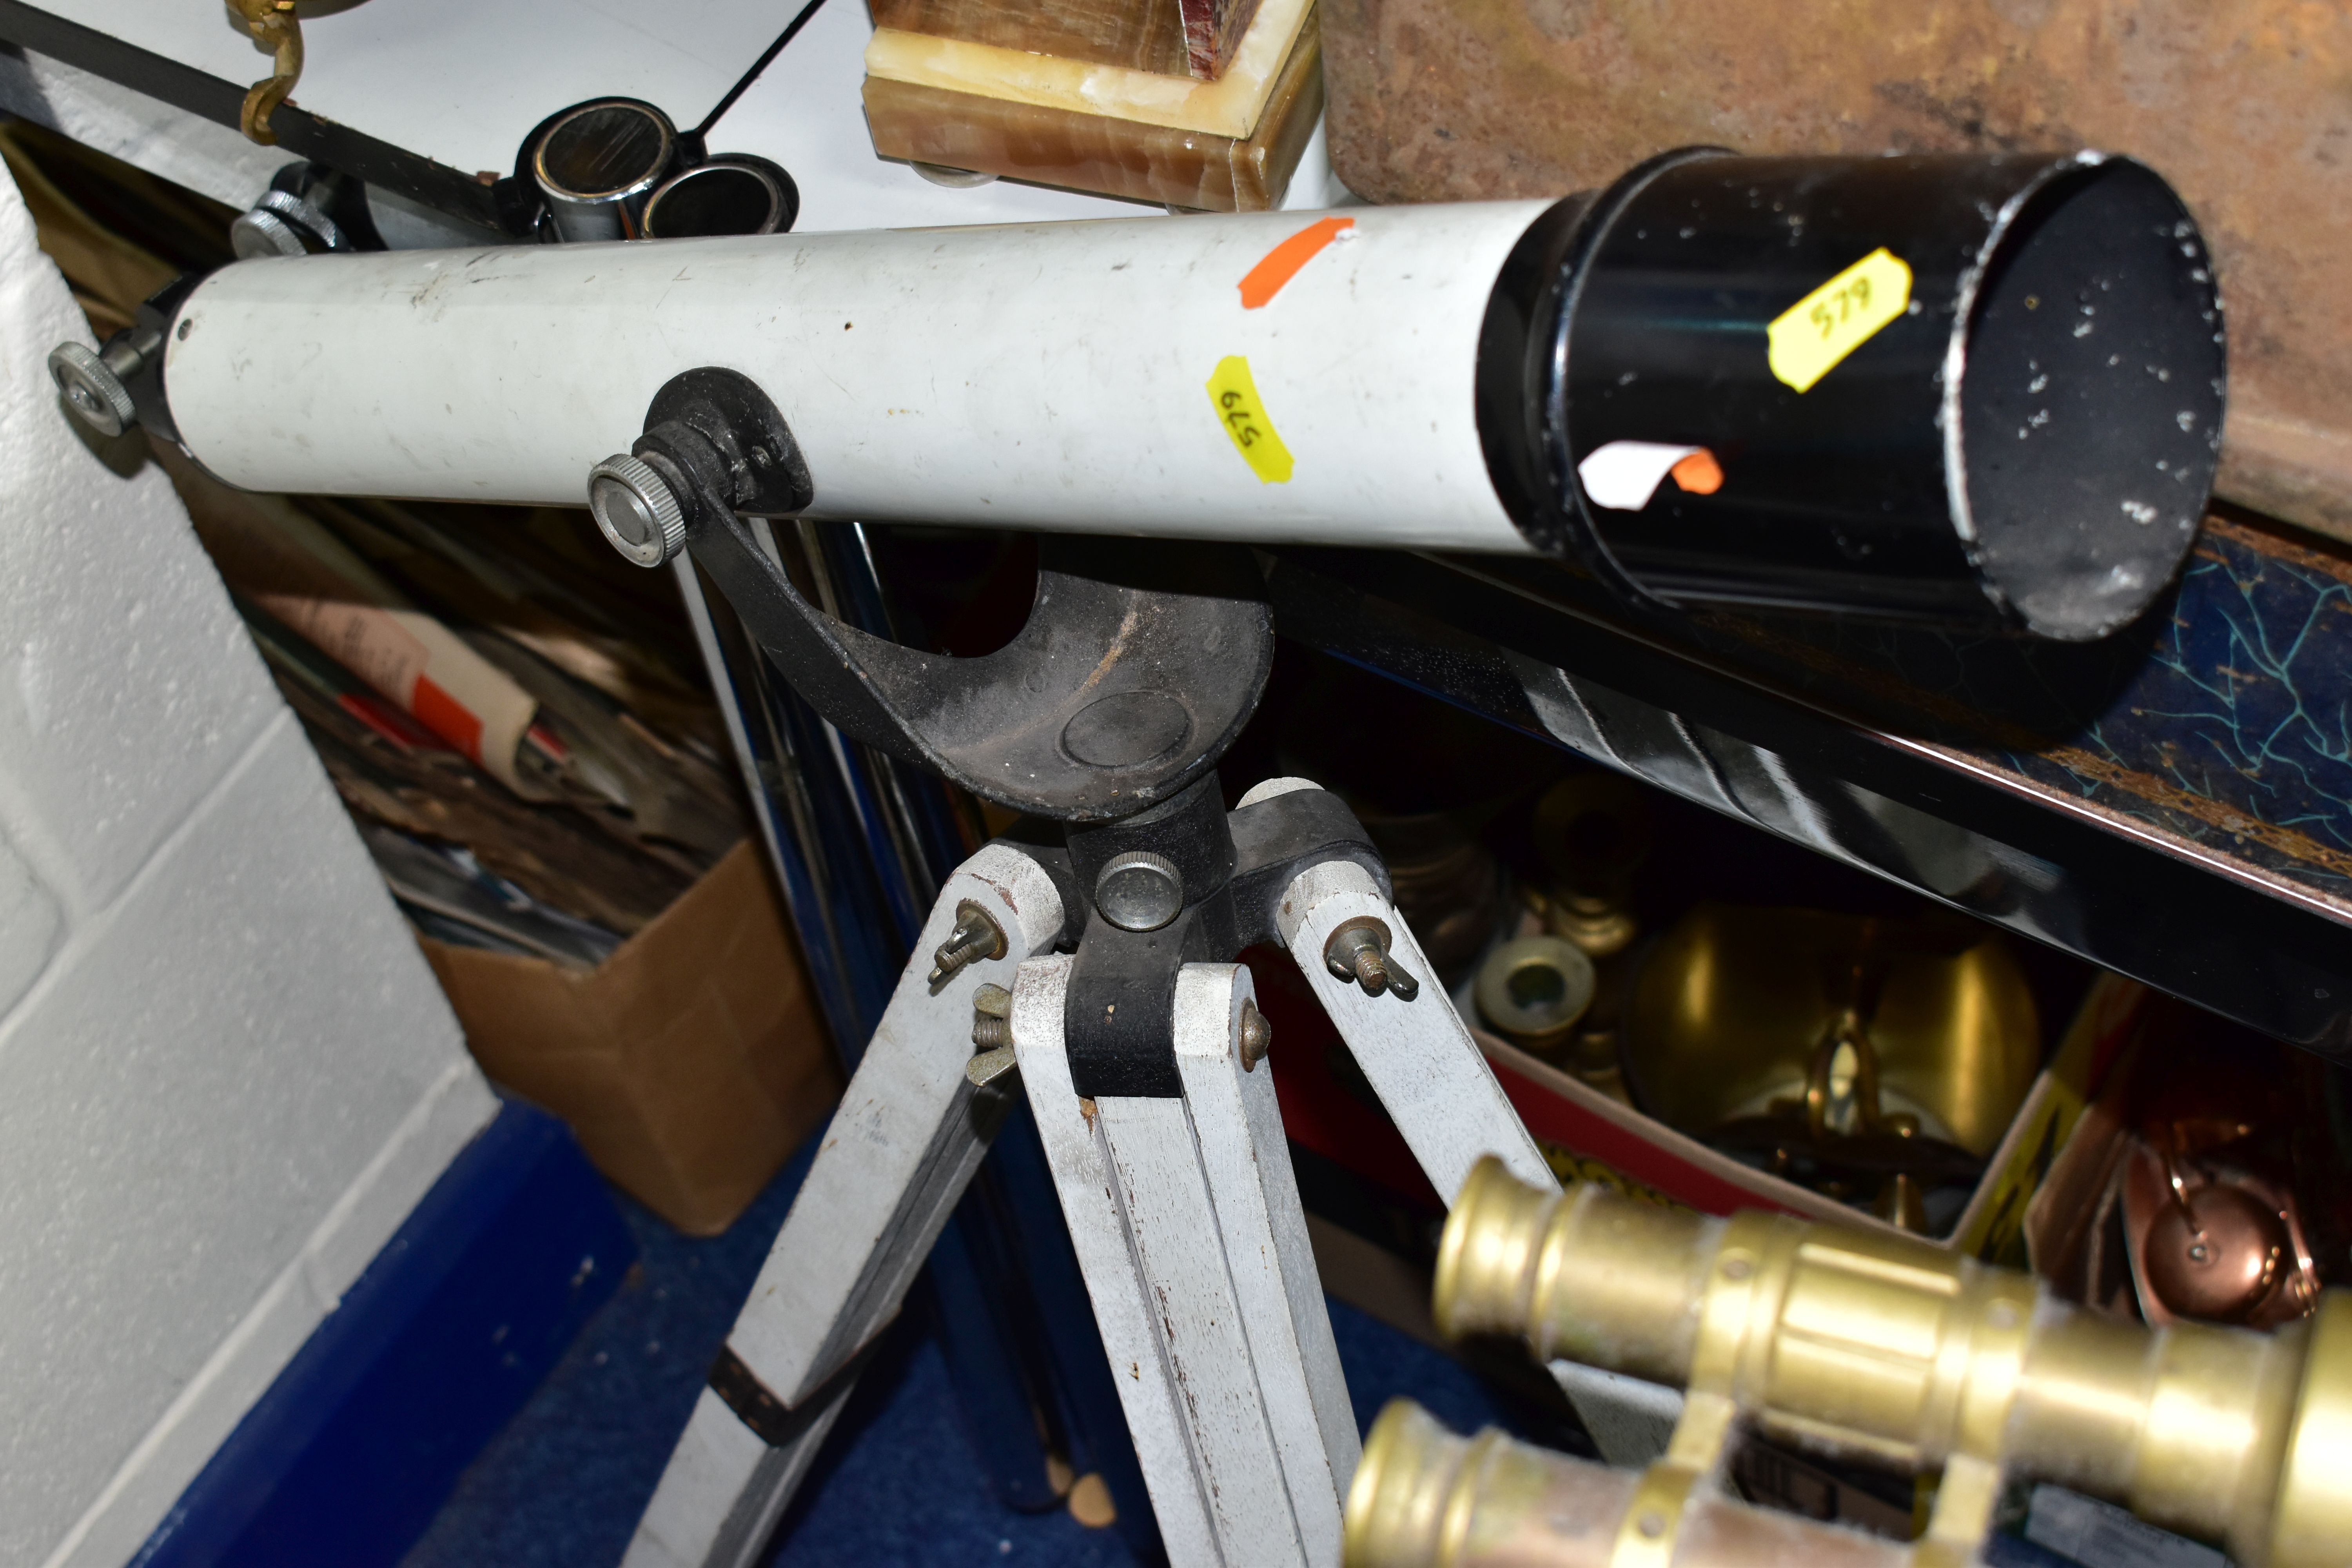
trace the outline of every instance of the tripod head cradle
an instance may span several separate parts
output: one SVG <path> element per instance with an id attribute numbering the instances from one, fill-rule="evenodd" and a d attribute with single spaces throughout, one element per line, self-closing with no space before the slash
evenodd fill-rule
<path id="1" fill-rule="evenodd" d="M 1025 813 L 1077 824 L 1128 817 L 1165 801 L 1207 773 L 1254 710 L 1271 665 L 1274 628 L 1260 577 L 1244 548 L 1057 536 L 1045 542 L 1031 616 L 1011 644 L 984 657 L 959 658 L 911 650 L 836 622 L 809 603 L 751 535 L 740 516 L 797 513 L 811 499 L 807 465 L 780 412 L 756 383 L 733 371 L 706 367 L 677 375 L 655 396 L 633 454 L 643 473 L 608 462 L 590 487 L 598 523 L 625 552 L 646 519 L 676 520 L 671 537 L 693 554 L 793 687 L 838 728 L 984 798 Z"/>
<path id="2" fill-rule="evenodd" d="M 794 512 L 808 503 L 807 467 L 780 412 L 754 382 L 731 371 L 707 367 L 680 374 L 656 394 L 632 456 L 643 474 L 613 461 L 590 490 L 599 523 L 622 549 L 660 527 L 709 574 L 789 682 L 836 727 L 989 800 L 1066 824 L 1066 854 L 1018 845 L 1056 879 L 1076 956 L 1065 1022 L 1074 1081 L 1080 1095 L 1181 1096 L 1169 1026 L 1179 970 L 1187 963 L 1229 961 L 1246 947 L 1279 939 L 1276 910 L 1285 890 L 1308 866 L 1340 860 L 1360 866 L 1387 897 L 1387 868 L 1345 804 L 1321 789 L 1284 789 L 1226 814 L 1213 767 L 1254 710 L 1270 669 L 1275 628 L 1256 567 L 1242 546 L 1057 537 L 1045 542 L 1033 609 L 1021 633 L 999 651 L 971 659 L 920 653 L 845 626 L 814 606 L 754 538 L 740 515 Z M 954 953 L 1000 948 L 1002 936 L 941 949 L 935 988 L 961 968 Z M 1152 899 L 1110 898 L 1114 878 L 1150 879 Z M 1351 961 L 1371 936 L 1360 928 L 1349 933 Z M 1408 974 L 1390 987 L 1402 999 L 1414 989 Z"/>

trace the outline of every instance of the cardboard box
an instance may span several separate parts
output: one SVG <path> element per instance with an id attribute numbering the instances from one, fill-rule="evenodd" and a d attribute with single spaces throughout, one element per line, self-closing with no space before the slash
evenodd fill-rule
<path id="1" fill-rule="evenodd" d="M 839 1099 L 844 1075 L 755 843 L 748 838 L 594 972 L 419 939 L 484 1071 L 500 1085 L 564 1119 L 601 1173 L 687 1234 L 717 1235 L 731 1223 Z"/>

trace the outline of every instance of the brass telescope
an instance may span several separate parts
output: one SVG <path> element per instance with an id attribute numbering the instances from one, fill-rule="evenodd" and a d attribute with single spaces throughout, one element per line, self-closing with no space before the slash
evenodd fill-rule
<path id="1" fill-rule="evenodd" d="M 1440 1245 L 1434 1312 L 1444 1332 L 1519 1336 L 1541 1361 L 1563 1358 L 1686 1389 L 1686 1407 L 1664 1458 L 1637 1476 L 1528 1447 L 1495 1433 L 1458 1439 L 1404 1401 L 1385 1411 L 1370 1437 L 1347 1504 L 1347 1568 L 1741 1568 L 1802 1560 L 1811 1568 L 1955 1568 L 1976 1560 L 2006 1478 L 2041 1479 L 2123 1504 L 2147 1521 L 2224 1546 L 2242 1568 L 2352 1568 L 2352 1292 L 2326 1291 L 2312 1317 L 2271 1334 L 2193 1324 L 2159 1329 L 2094 1316 L 2050 1296 L 2032 1279 L 1913 1240 L 1750 1211 L 1720 1220 L 1629 1200 L 1586 1184 L 1559 1194 L 1522 1185 L 1491 1158 L 1477 1168 L 1456 1200 Z M 1925 1535 L 1908 1547 L 1751 1507 L 1718 1495 L 1712 1482 L 1742 1424 L 1817 1453 L 1942 1478 Z"/>

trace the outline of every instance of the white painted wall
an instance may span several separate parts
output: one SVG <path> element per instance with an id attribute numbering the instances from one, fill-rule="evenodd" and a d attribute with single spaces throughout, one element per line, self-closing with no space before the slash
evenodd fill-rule
<path id="1" fill-rule="evenodd" d="M 0 1563 L 116 1564 L 125 1561 L 457 1152 L 496 1110 L 444 1000 L 291 715 L 277 695 L 164 477 L 151 464 L 121 478 L 81 444 L 60 412 L 42 365 L 53 343 L 89 333 L 14 187 L 0 178 Z"/>

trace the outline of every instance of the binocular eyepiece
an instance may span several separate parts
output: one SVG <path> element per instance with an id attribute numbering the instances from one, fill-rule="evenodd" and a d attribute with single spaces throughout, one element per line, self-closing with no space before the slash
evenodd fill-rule
<path id="1" fill-rule="evenodd" d="M 1523 1184 L 1489 1157 L 1458 1194 L 1442 1239 L 1433 1304 L 1444 1332 L 1512 1335 L 1540 1360 L 1566 1359 L 1686 1389 L 1685 1414 L 1664 1459 L 1642 1474 L 1605 1469 L 1488 1435 L 1459 1439 L 1403 1401 L 1382 1415 L 1369 1441 L 1347 1505 L 1347 1568 L 1740 1568 L 1794 1560 L 1861 1568 L 1954 1568 L 1975 1560 L 2006 1478 L 2042 1479 L 2124 1504 L 2148 1521 L 2221 1544 L 2245 1568 L 2341 1568 L 2352 1527 L 2352 1293 L 2324 1292 L 2314 1315 L 2271 1334 L 2189 1323 L 2163 1329 L 2093 1315 L 2051 1297 L 2032 1279 L 1911 1239 L 1750 1211 L 1722 1220 L 1637 1202 L 1584 1184 L 1562 1194 Z M 1907 1548 L 1755 1509 L 1717 1494 L 1712 1480 L 1741 1426 L 1832 1458 L 1942 1478 L 1925 1537 Z"/>

